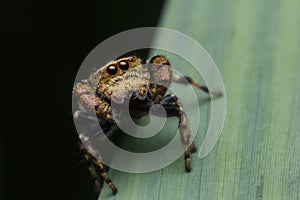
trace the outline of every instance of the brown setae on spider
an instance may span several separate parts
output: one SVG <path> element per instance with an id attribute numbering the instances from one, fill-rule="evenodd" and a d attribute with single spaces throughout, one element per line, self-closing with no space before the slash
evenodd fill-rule
<path id="1" fill-rule="evenodd" d="M 125 57 L 108 63 L 96 71 L 90 77 L 75 84 L 73 90 L 73 94 L 78 100 L 79 107 L 78 111 L 74 113 L 74 121 L 82 117 L 87 117 L 87 112 L 96 112 L 99 124 L 106 134 L 112 127 L 116 126 L 116 120 L 112 107 L 112 102 L 118 105 L 122 105 L 125 101 L 129 101 L 129 108 L 130 114 L 133 119 L 138 119 L 148 114 L 150 107 L 156 104 L 160 104 L 165 110 L 168 117 L 176 116 L 180 120 L 178 125 L 181 141 L 185 150 L 184 155 L 185 167 L 186 173 L 191 171 L 190 153 L 196 151 L 196 147 L 190 139 L 190 135 L 187 116 L 182 107 L 182 102 L 173 94 L 166 95 L 167 90 L 171 82 L 186 84 L 190 84 L 216 97 L 222 96 L 221 92 L 215 90 L 211 90 L 195 81 L 189 77 L 183 77 L 173 74 L 168 59 L 162 55 L 158 55 L 148 59 L 144 65 L 141 59 L 135 56 Z M 81 142 L 89 139 L 84 133 L 80 133 L 80 148 L 84 153 L 84 157 L 90 165 L 89 170 L 95 179 L 96 186 L 100 191 L 101 185 L 103 179 L 109 186 L 114 194 L 117 194 L 117 189 L 108 176 L 104 164 L 96 158 L 94 150 Z"/>

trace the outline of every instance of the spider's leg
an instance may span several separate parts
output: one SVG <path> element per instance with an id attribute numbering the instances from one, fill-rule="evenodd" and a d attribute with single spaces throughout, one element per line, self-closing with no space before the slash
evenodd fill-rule
<path id="1" fill-rule="evenodd" d="M 82 143 L 80 139 L 79 141 L 79 146 L 84 158 L 89 166 L 88 165 L 88 169 L 94 180 L 95 189 L 97 193 L 96 195 L 98 196 L 100 192 L 103 185 L 103 181 L 99 175 L 100 174 L 97 174 L 96 168 L 92 160 L 92 156 L 89 154 L 87 150 Z"/>
<path id="2" fill-rule="evenodd" d="M 178 104 L 175 103 L 179 100 L 178 99 L 174 94 L 168 94 L 162 99 L 160 103 L 164 108 L 166 110 L 167 116 L 168 117 L 175 116 L 179 117 L 180 113 L 180 109 Z M 197 147 L 195 145 L 193 141 L 190 145 L 190 147 L 191 153 L 195 153 L 197 151 Z"/>
<path id="3" fill-rule="evenodd" d="M 200 89 L 205 92 L 214 96 L 215 97 L 221 97 L 223 95 L 221 91 L 210 89 L 209 90 L 206 86 L 202 85 L 196 81 L 189 77 L 185 76 L 180 76 L 176 74 L 173 74 L 172 77 L 172 82 L 176 83 L 185 84 L 190 84 Z"/>
<path id="4" fill-rule="evenodd" d="M 185 113 L 182 109 L 182 104 L 180 100 L 174 95 L 168 95 L 162 100 L 163 104 L 160 104 L 165 108 L 168 117 L 175 116 L 179 117 L 179 128 L 181 139 L 182 142 L 185 148 L 185 158 L 184 156 L 185 162 L 185 168 L 187 172 L 190 172 L 191 168 L 190 159 L 190 153 L 196 151 L 196 148 L 193 142 L 191 142 L 191 137 L 188 126 L 188 122 L 187 117 Z"/>
<path id="5" fill-rule="evenodd" d="M 173 94 L 169 94 L 163 97 L 163 98 L 160 102 L 160 104 L 163 104 L 161 105 L 171 103 L 176 103 L 177 99 L 177 97 Z"/>
<path id="6" fill-rule="evenodd" d="M 91 174 L 95 179 L 95 184 L 98 193 L 100 191 L 102 184 L 102 180 L 104 180 L 109 186 L 114 194 L 116 194 L 118 190 L 112 182 L 107 173 L 105 167 L 102 163 L 101 161 L 100 161 L 92 155 L 92 154 L 82 143 L 80 139 L 79 143 L 81 151 L 83 151 L 84 155 L 84 157 L 88 163 L 89 165 L 89 170 Z M 100 174 L 100 177 L 98 173 L 97 173 L 99 170 Z"/>
<path id="7" fill-rule="evenodd" d="M 115 194 L 116 194 L 118 190 L 117 189 L 115 185 L 113 184 L 106 171 L 104 166 L 98 159 L 94 158 L 93 157 L 93 161 L 96 165 L 100 173 L 100 176 L 104 179 L 111 189 L 114 195 Z"/>

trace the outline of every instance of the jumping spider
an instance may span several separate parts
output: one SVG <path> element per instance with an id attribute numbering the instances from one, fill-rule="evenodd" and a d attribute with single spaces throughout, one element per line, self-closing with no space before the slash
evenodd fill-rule
<path id="1" fill-rule="evenodd" d="M 189 173 L 191 169 L 190 158 L 190 153 L 197 150 L 190 138 L 187 116 L 183 110 L 181 101 L 173 94 L 165 95 L 168 88 L 171 82 L 193 85 L 207 93 L 217 96 L 222 96 L 221 92 L 213 90 L 209 90 L 206 86 L 201 85 L 189 77 L 183 77 L 173 74 L 168 59 L 162 55 L 157 55 L 146 61 L 144 65 L 141 59 L 135 56 L 125 57 L 108 63 L 96 71 L 87 79 L 75 84 L 73 90 L 73 95 L 77 96 L 80 109 L 74 113 L 74 120 L 80 117 L 80 113 L 86 113 L 89 111 L 95 112 L 101 127 L 103 128 L 104 132 L 108 132 L 111 128 L 117 124 L 113 114 L 111 105 L 112 101 L 118 104 L 123 104 L 126 99 L 129 101 L 130 114 L 133 119 L 138 119 L 147 114 L 151 106 L 155 104 L 159 104 L 163 106 L 166 111 L 168 117 L 175 116 L 179 118 L 179 127 L 180 137 L 185 150 L 184 158 L 185 162 L 185 170 Z M 90 164 L 89 170 L 96 179 L 96 186 L 100 188 L 101 180 L 105 180 L 115 195 L 117 193 L 117 189 L 108 176 L 104 165 L 95 156 L 93 150 L 83 145 L 81 140 L 86 140 L 84 133 L 80 133 L 80 147 L 85 153 L 85 158 Z"/>

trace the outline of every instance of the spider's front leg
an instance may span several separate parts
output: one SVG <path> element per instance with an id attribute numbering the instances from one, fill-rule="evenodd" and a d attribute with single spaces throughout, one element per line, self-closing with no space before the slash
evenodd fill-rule
<path id="1" fill-rule="evenodd" d="M 80 140 L 79 143 L 80 149 L 84 155 L 85 160 L 86 160 L 89 165 L 88 169 L 95 180 L 95 185 L 97 193 L 99 193 L 102 186 L 102 180 L 104 180 L 109 186 L 114 194 L 116 194 L 118 190 L 112 182 L 108 175 L 104 166 L 97 158 L 95 158 L 88 148 L 86 148 Z"/>
<path id="2" fill-rule="evenodd" d="M 104 134 L 110 130 L 110 126 L 106 125 L 103 122 L 102 127 L 100 123 L 97 121 L 99 120 L 93 121 L 90 120 L 88 114 L 84 111 L 78 111 L 74 113 L 76 113 L 75 120 L 79 120 L 83 122 L 87 122 L 92 121 L 90 122 L 92 123 L 86 123 L 91 126 L 86 130 L 88 132 L 83 132 L 79 134 L 79 146 L 84 158 L 89 166 L 88 165 L 88 169 L 94 180 L 96 191 L 99 195 L 99 193 L 102 187 L 103 180 L 106 182 L 111 189 L 114 195 L 117 193 L 117 189 L 113 183 L 112 182 L 108 175 L 104 165 L 97 157 L 101 157 L 97 151 L 93 148 L 93 143 L 92 145 L 91 140 L 95 139 L 97 137 L 101 137 L 101 134 Z M 101 126 L 101 128 L 100 129 L 99 125 Z"/>
<path id="3" fill-rule="evenodd" d="M 94 150 L 91 140 L 104 134 L 110 130 L 111 125 L 113 122 L 113 117 L 111 112 L 111 108 L 107 102 L 95 95 L 93 86 L 86 80 L 84 80 L 76 84 L 73 90 L 73 94 L 77 97 L 78 101 L 78 110 L 74 114 L 74 120 L 81 124 L 81 128 L 85 131 L 79 134 L 79 145 L 85 159 L 89 165 L 89 170 L 91 174 L 95 180 L 95 184 L 97 192 L 99 192 L 101 188 L 102 184 L 102 180 L 104 180 L 112 190 L 113 194 L 116 194 L 118 190 L 112 182 L 107 173 L 104 165 L 101 161 L 96 158 L 98 153 L 98 152 Z M 97 120 L 94 119 L 95 111 L 97 116 Z M 101 126 L 101 128 L 98 127 Z"/>
<path id="4" fill-rule="evenodd" d="M 185 150 L 185 157 L 184 155 L 185 163 L 185 170 L 188 172 L 192 171 L 191 170 L 190 154 L 192 151 L 192 153 L 196 151 L 196 148 L 193 142 L 191 142 L 191 137 L 188 126 L 188 121 L 186 113 L 182 110 L 182 103 L 173 93 L 172 95 L 168 95 L 164 97 L 160 103 L 165 109 L 168 117 L 175 116 L 179 117 L 179 129 L 182 143 L 183 143 Z"/>

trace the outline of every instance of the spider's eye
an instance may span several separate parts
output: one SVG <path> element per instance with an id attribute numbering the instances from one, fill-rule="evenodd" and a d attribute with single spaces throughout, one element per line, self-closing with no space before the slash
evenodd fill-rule
<path id="1" fill-rule="evenodd" d="M 117 73 L 118 69 L 116 66 L 112 65 L 111 65 L 106 68 L 108 69 L 106 69 L 108 74 L 111 75 L 115 75 Z"/>
<path id="2" fill-rule="evenodd" d="M 133 62 L 135 60 L 131 57 L 127 60 L 129 60 L 129 62 Z"/>
<path id="3" fill-rule="evenodd" d="M 127 70 L 129 68 L 129 64 L 125 61 L 121 61 L 119 64 L 121 70 Z"/>

